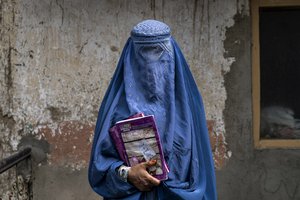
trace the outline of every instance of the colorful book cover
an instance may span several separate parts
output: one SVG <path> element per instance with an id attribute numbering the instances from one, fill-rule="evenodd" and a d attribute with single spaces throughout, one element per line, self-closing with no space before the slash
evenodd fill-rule
<path id="1" fill-rule="evenodd" d="M 164 157 L 161 144 L 160 139 L 155 120 L 153 115 L 145 116 L 142 114 L 138 114 L 125 120 L 120 121 L 115 124 L 110 130 L 110 134 L 114 142 L 121 159 L 125 162 L 127 166 L 133 166 L 139 163 L 144 162 L 151 160 L 155 160 L 157 161 L 155 166 L 149 168 L 148 171 L 150 174 L 160 180 L 166 180 L 168 177 L 168 173 L 169 171 L 166 163 Z"/>

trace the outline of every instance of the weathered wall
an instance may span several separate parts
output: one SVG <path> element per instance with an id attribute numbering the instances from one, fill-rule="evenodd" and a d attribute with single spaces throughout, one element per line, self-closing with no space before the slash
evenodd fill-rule
<path id="1" fill-rule="evenodd" d="M 0 78 L 0 132 L 0 158 L 5 157 L 23 146 L 28 145 L 33 147 L 34 169 L 33 194 L 35 199 L 98 199 L 87 183 L 87 167 L 95 122 L 99 106 L 114 70 L 122 49 L 129 35 L 131 29 L 135 24 L 144 19 L 154 18 L 165 22 L 170 25 L 173 35 L 180 45 L 189 63 L 204 100 L 217 172 L 218 188 L 220 199 L 293 199 L 299 198 L 299 180 L 292 178 L 300 175 L 296 170 L 299 165 L 299 158 L 294 151 L 256 151 L 252 148 L 251 125 L 250 21 L 248 0 L 214 0 L 150 0 L 146 1 L 98 0 L 22 0 L 0 0 Z M 2 175 L 0 181 L 0 193 L 3 199 L 16 198 L 16 185 L 22 185 L 22 179 L 16 182 L 16 170 L 12 169 Z M 21 194 L 18 199 L 26 199 L 26 194 Z M 280 159 L 283 154 L 285 160 Z"/>
<path id="2" fill-rule="evenodd" d="M 251 41 L 250 43 L 251 36 L 250 17 L 238 14 L 234 18 L 235 24 L 226 30 L 226 39 L 224 42 L 224 46 L 227 51 L 225 56 L 234 57 L 236 61 L 231 66 L 230 72 L 225 75 L 225 83 L 227 94 L 226 107 L 224 111 L 224 115 L 226 127 L 226 140 L 228 144 L 228 148 L 233 152 L 229 162 L 219 171 L 217 171 L 218 185 L 218 189 L 221 199 L 229 200 L 233 199 L 250 200 L 256 199 L 265 200 L 300 200 L 300 150 L 283 150 L 277 149 L 255 150 L 253 147 L 252 124 L 251 79 Z"/>

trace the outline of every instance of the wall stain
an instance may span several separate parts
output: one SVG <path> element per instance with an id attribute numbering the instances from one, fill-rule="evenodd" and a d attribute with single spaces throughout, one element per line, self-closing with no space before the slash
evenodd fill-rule
<path id="1" fill-rule="evenodd" d="M 95 42 L 95 45 L 99 48 L 101 48 L 101 44 L 99 42 Z"/>
<path id="2" fill-rule="evenodd" d="M 58 3 L 58 0 L 55 0 L 56 4 L 60 7 L 62 13 L 61 20 L 61 27 L 63 25 L 64 21 L 64 9 L 62 5 Z M 64 1 L 63 0 L 63 2 L 64 2 Z"/>
<path id="3" fill-rule="evenodd" d="M 1 122 L 6 125 L 7 128 L 11 131 L 15 125 L 16 123 L 16 121 L 12 118 L 14 117 L 7 114 L 4 114 L 2 109 L 0 107 L 0 122 Z"/>
<path id="4" fill-rule="evenodd" d="M 114 46 L 112 46 L 110 47 L 111 51 L 116 52 L 118 51 L 118 47 Z"/>
<path id="5" fill-rule="evenodd" d="M 52 120 L 55 122 L 59 122 L 63 121 L 64 118 L 67 117 L 71 116 L 71 111 L 65 108 L 59 108 L 51 106 L 46 108 L 50 111 L 50 112 Z"/>
<path id="6" fill-rule="evenodd" d="M 240 4 L 239 0 L 236 0 L 236 8 L 238 12 L 239 10 L 239 2 Z"/>
<path id="7" fill-rule="evenodd" d="M 201 40 L 203 32 L 203 28 L 205 23 L 204 24 L 205 10 L 205 0 L 203 0 L 199 6 L 200 6 L 201 10 L 199 14 L 199 29 L 197 33 L 196 28 L 196 19 L 197 13 L 195 13 L 195 32 L 193 36 L 195 39 L 196 41 L 196 36 L 198 37 L 198 41 L 196 43 L 195 41 L 193 47 L 194 49 L 193 53 L 194 55 L 194 59 L 198 58 L 200 55 L 200 51 L 197 51 L 197 49 L 200 45 L 201 47 Z M 194 12 L 198 12 L 198 8 L 197 7 L 197 11 Z"/>
<path id="8" fill-rule="evenodd" d="M 9 39 L 9 46 L 7 56 L 7 65 L 5 65 L 5 78 L 6 90 L 8 99 L 9 107 L 12 108 L 12 94 L 11 90 L 13 87 L 12 69 L 12 57 L 11 59 L 13 48 L 11 47 L 11 43 Z"/>
<path id="9" fill-rule="evenodd" d="M 0 1 L 0 24 L 1 24 L 4 22 L 2 21 L 3 17 L 2 5 L 2 1 Z"/>
<path id="10" fill-rule="evenodd" d="M 155 0 L 151 0 L 150 3 L 150 8 L 153 12 L 153 18 L 156 19 L 156 10 L 155 6 L 156 8 L 156 4 Z"/>
<path id="11" fill-rule="evenodd" d="M 196 17 L 197 13 L 198 9 L 197 11 L 198 5 L 198 0 L 194 0 L 193 15 L 193 43 L 195 43 L 196 35 Z"/>
<path id="12" fill-rule="evenodd" d="M 208 33 L 208 40 L 210 43 L 210 1 L 208 0 L 207 3 L 207 17 L 208 31 L 207 29 Z"/>
<path id="13" fill-rule="evenodd" d="M 84 48 L 88 43 L 88 40 L 86 40 L 82 46 L 81 45 L 80 49 L 78 53 L 81 54 Z"/>
<path id="14" fill-rule="evenodd" d="M 32 55 L 34 55 L 34 51 L 32 50 L 29 51 L 29 56 L 32 60 L 34 56 Z"/>

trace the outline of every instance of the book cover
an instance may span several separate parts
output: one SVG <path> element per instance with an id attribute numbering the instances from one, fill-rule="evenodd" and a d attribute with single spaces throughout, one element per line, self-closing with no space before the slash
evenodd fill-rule
<path id="1" fill-rule="evenodd" d="M 110 134 L 114 142 L 121 159 L 125 162 L 127 166 L 133 166 L 139 163 L 144 162 L 151 160 L 155 160 L 157 161 L 155 166 L 149 168 L 148 171 L 150 174 L 160 180 L 165 180 L 168 178 L 168 174 L 169 170 L 165 161 L 160 140 L 160 138 L 155 121 L 154 115 L 144 116 L 140 113 L 125 120 L 120 121 L 115 124 L 110 130 Z"/>

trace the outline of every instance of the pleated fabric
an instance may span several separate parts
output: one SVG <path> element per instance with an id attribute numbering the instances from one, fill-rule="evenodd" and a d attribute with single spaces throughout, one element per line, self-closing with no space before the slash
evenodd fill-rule
<path id="1" fill-rule="evenodd" d="M 156 199 L 217 200 L 214 167 L 207 128 L 203 102 L 188 65 L 179 47 L 171 35 L 169 27 L 164 23 L 154 20 L 146 20 L 135 26 L 124 48 L 115 72 L 101 104 L 96 125 L 89 168 L 89 182 L 94 191 L 106 199 L 125 199 L 131 200 Z M 116 122 L 141 112 L 147 115 L 154 115 L 158 128 L 166 161 L 170 169 L 167 180 L 162 182 L 150 192 L 140 192 L 131 184 L 121 180 L 117 173 L 117 168 L 124 163 L 120 159 L 109 133 L 109 129 Z"/>

